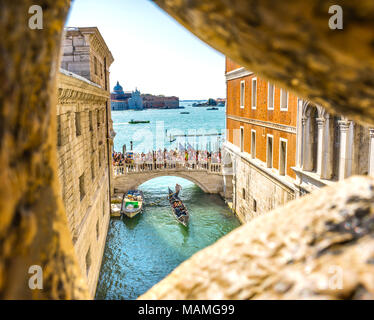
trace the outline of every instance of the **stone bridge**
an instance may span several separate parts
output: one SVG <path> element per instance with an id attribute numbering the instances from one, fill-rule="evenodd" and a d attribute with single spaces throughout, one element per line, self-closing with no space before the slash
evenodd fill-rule
<path id="1" fill-rule="evenodd" d="M 177 176 L 188 180 L 196 184 L 206 193 L 218 193 L 224 196 L 224 175 L 221 168 L 221 164 L 209 162 L 205 164 L 176 163 L 174 164 L 158 164 L 154 163 L 148 164 L 127 164 L 123 166 L 114 166 L 114 188 L 116 193 L 121 193 L 136 188 L 143 183 L 157 177 L 166 176 Z"/>

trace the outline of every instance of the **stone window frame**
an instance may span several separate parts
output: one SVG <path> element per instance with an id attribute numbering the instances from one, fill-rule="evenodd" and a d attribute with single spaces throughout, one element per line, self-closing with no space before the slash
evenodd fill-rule
<path id="1" fill-rule="evenodd" d="M 274 152 L 274 136 L 270 134 L 267 134 L 266 137 L 266 165 L 269 169 L 273 168 Z M 269 163 L 269 137 L 272 141 L 272 145 L 271 143 L 272 148 L 271 153 L 271 160 Z M 270 162 L 270 167 L 269 165 Z"/>
<path id="2" fill-rule="evenodd" d="M 279 175 L 286 176 L 287 174 L 287 160 L 288 144 L 288 140 L 280 137 L 279 142 L 279 167 L 278 165 L 279 171 Z M 281 173 L 281 150 L 282 142 L 286 143 L 285 144 L 284 161 L 284 173 Z"/>
<path id="3" fill-rule="evenodd" d="M 240 102 L 240 108 L 243 109 L 244 109 L 245 105 L 245 80 L 241 80 L 240 83 L 240 93 L 239 100 L 240 98 L 239 104 Z"/>
<path id="4" fill-rule="evenodd" d="M 81 120 L 81 112 L 77 111 L 76 113 L 75 111 L 75 121 L 76 137 L 77 137 L 82 135 Z"/>
<path id="5" fill-rule="evenodd" d="M 275 101 L 274 102 L 275 94 L 275 85 L 269 82 L 268 81 L 267 88 L 268 86 L 267 91 L 268 91 L 267 98 L 267 109 L 270 110 L 274 110 L 275 105 L 274 107 Z M 273 89 L 273 93 L 271 101 L 272 99 L 272 107 L 270 104 L 270 85 Z"/>
<path id="6" fill-rule="evenodd" d="M 61 119 L 62 115 L 60 114 L 61 115 L 57 115 L 57 145 L 58 147 L 62 146 L 62 121 Z"/>
<path id="7" fill-rule="evenodd" d="M 90 110 L 89 113 L 89 131 L 92 132 L 93 130 L 93 117 L 92 110 Z"/>
<path id="8" fill-rule="evenodd" d="M 100 128 L 101 122 L 100 118 L 101 118 L 100 112 L 100 108 L 96 109 L 96 116 L 97 128 Z"/>
<path id="9" fill-rule="evenodd" d="M 95 162 L 94 157 L 91 161 L 91 180 L 94 181 L 95 179 Z"/>
<path id="10" fill-rule="evenodd" d="M 239 140 L 240 144 L 239 146 L 240 148 L 240 152 L 244 152 L 244 145 L 245 137 L 244 126 L 240 126 L 240 142 Z"/>
<path id="11" fill-rule="evenodd" d="M 79 185 L 80 201 L 82 201 L 83 200 L 86 194 L 85 185 L 85 173 L 83 173 L 83 174 L 79 176 Z"/>
<path id="12" fill-rule="evenodd" d="M 286 90 L 282 88 L 280 90 L 280 111 L 288 111 L 289 101 L 289 92 Z M 286 105 L 285 108 L 282 104 L 284 91 L 286 93 L 287 97 L 286 101 Z"/>
<path id="13" fill-rule="evenodd" d="M 96 237 L 98 241 L 100 237 L 100 220 L 98 217 L 96 225 Z"/>
<path id="14" fill-rule="evenodd" d="M 257 135 L 257 131 L 255 129 L 251 129 L 251 151 L 250 149 L 252 159 L 255 159 L 256 157 L 256 145 Z M 253 142 L 253 136 L 254 138 L 254 145 Z"/>
<path id="15" fill-rule="evenodd" d="M 258 84 L 257 77 L 253 77 L 251 80 L 251 109 L 256 110 L 257 106 L 257 92 Z M 254 88 L 254 82 L 255 84 L 255 91 Z"/>
<path id="16" fill-rule="evenodd" d="M 99 164 L 99 168 L 101 168 L 102 164 L 102 158 L 101 151 L 102 153 L 101 148 L 102 147 L 99 147 L 98 154 Z"/>
<path id="17" fill-rule="evenodd" d="M 96 56 L 92 57 L 94 58 L 94 73 L 97 77 L 98 75 L 98 64 L 97 66 L 98 60 Z"/>
<path id="18" fill-rule="evenodd" d="M 89 270 L 90 272 L 92 262 L 91 251 L 91 247 L 89 247 L 86 253 L 85 259 L 86 269 L 86 273 L 88 277 L 89 274 Z"/>

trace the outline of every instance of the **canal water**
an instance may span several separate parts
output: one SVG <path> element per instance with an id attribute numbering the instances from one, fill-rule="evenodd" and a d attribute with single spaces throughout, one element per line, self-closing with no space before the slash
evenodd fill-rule
<path id="1" fill-rule="evenodd" d="M 239 222 L 218 195 L 205 194 L 198 186 L 187 180 L 177 177 L 161 177 L 148 181 L 139 187 L 144 193 L 146 203 L 144 212 L 131 219 L 111 219 L 96 294 L 96 299 L 135 299 L 161 280 L 180 264 L 198 251 L 210 245 L 235 228 L 239 226 Z M 120 152 L 124 143 L 129 147 L 129 142 L 134 140 L 134 148 L 138 151 L 145 151 L 152 150 L 156 144 L 157 130 L 177 131 L 186 133 L 190 130 L 199 130 L 204 133 L 223 132 L 225 127 L 225 108 L 209 111 L 204 108 L 192 108 L 193 101 L 180 103 L 186 109 L 171 110 L 119 111 L 111 112 L 114 123 L 114 129 L 117 133 L 115 140 L 115 150 Z M 177 182 L 183 187 L 180 196 L 190 212 L 190 219 L 188 229 L 177 223 L 172 215 L 170 206 L 166 198 L 168 185 L 173 189 Z M 128 125 L 127 122 L 132 119 L 137 120 L 150 120 L 151 124 Z M 161 139 L 167 148 L 174 147 L 176 142 L 171 144 L 165 139 Z M 216 137 L 210 139 L 210 145 L 213 150 Z M 158 127 L 160 122 L 164 122 L 162 130 Z M 182 111 L 187 111 L 191 114 L 181 115 Z M 209 141 L 199 141 L 208 145 Z M 186 142 L 180 140 L 177 144 Z M 146 138 L 151 135 L 153 139 Z M 187 142 L 193 144 L 194 140 Z"/>
<path id="2" fill-rule="evenodd" d="M 239 225 L 237 218 L 233 215 L 219 196 L 206 194 L 194 184 L 184 179 L 176 177 L 162 177 L 151 180 L 139 187 L 144 193 L 147 204 L 143 213 L 131 219 L 114 219 L 110 221 L 109 231 L 96 293 L 96 299 L 135 299 L 161 280 L 180 264 L 198 251 L 210 245 Z M 183 227 L 173 218 L 169 204 L 166 198 L 168 186 L 173 187 L 178 183 L 183 187 L 180 196 L 190 212 L 190 219 L 188 228 Z M 159 202 L 154 207 L 151 202 Z"/>

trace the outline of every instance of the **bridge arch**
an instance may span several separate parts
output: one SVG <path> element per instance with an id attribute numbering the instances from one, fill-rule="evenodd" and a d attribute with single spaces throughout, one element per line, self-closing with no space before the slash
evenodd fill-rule
<path id="1" fill-rule="evenodd" d="M 160 172 L 160 173 L 154 176 L 150 177 L 149 176 L 143 179 L 146 181 L 138 183 L 138 185 L 134 188 L 137 188 L 142 184 L 147 182 L 153 179 L 161 177 L 171 176 L 182 178 L 187 180 L 195 184 L 201 188 L 204 192 L 208 193 L 208 188 L 202 183 L 200 181 L 189 175 L 186 175 L 182 173 L 168 174 L 167 174 Z M 169 186 L 172 187 L 174 186 Z"/>
<path id="2" fill-rule="evenodd" d="M 118 193 L 126 192 L 129 190 L 138 188 L 142 184 L 155 178 L 166 176 L 173 176 L 182 178 L 188 180 L 192 182 L 198 186 L 206 193 L 220 193 L 223 189 L 223 182 L 222 175 L 215 174 L 211 174 L 204 171 L 161 171 L 159 172 L 155 172 L 133 173 L 116 176 L 114 179 L 114 184 L 115 192 L 120 192 Z"/>

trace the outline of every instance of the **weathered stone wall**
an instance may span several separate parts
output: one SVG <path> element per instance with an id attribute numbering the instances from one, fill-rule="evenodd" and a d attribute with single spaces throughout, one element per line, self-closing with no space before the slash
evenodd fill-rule
<path id="1" fill-rule="evenodd" d="M 330 112 L 344 113 L 352 119 L 373 123 L 374 115 L 373 101 L 374 97 L 374 49 L 373 45 L 374 39 L 373 27 L 374 13 L 374 2 L 370 0 L 351 1 L 341 0 L 329 0 L 325 1 L 315 0 L 304 1 L 294 0 L 279 1 L 267 0 L 203 0 L 199 1 L 183 0 L 154 0 L 157 4 L 198 37 L 242 66 L 295 93 L 302 98 L 323 106 Z M 343 12 L 343 30 L 330 30 L 328 23 L 331 16 L 328 11 L 331 5 L 341 5 Z"/>
<path id="2" fill-rule="evenodd" d="M 235 197 L 236 201 L 235 206 L 235 210 L 237 214 L 242 222 L 247 222 L 260 215 L 268 212 L 282 205 L 296 197 L 294 190 L 286 187 L 285 185 L 275 179 L 269 174 L 268 174 L 254 166 L 249 162 L 240 157 L 237 157 L 236 162 L 237 169 L 236 180 Z"/>
<path id="3" fill-rule="evenodd" d="M 91 296 L 94 296 L 104 248 L 110 215 L 109 186 L 109 173 L 106 132 L 106 104 L 109 99 L 109 93 L 92 82 L 64 71 L 59 74 L 57 83 L 58 89 L 57 119 L 58 129 L 58 174 L 62 189 L 62 195 L 68 219 L 68 223 L 82 273 L 86 276 Z"/>
<path id="4" fill-rule="evenodd" d="M 280 176 L 275 169 L 266 168 L 264 163 L 257 159 L 252 159 L 248 153 L 241 152 L 237 146 L 229 143 L 225 143 L 224 148 L 224 152 L 230 153 L 233 170 L 233 187 L 232 191 L 233 195 L 233 208 L 239 219 L 243 224 L 260 215 L 267 213 L 276 208 L 285 204 L 289 201 L 295 199 L 297 189 L 294 185 L 295 180 L 286 176 Z M 229 188 L 232 187 L 228 183 Z"/>
<path id="5" fill-rule="evenodd" d="M 40 2 L 44 10 L 43 30 L 33 30 L 28 27 L 28 9 L 36 2 L 29 0 L 3 2 L 0 14 L 0 28 L 4 35 L 0 44 L 0 79 L 2 84 L 0 92 L 0 270 L 0 299 L 82 299 L 89 298 L 86 283 L 82 277 L 75 255 L 64 209 L 57 172 L 56 121 L 56 76 L 58 71 L 61 36 L 70 1 L 64 0 L 44 0 Z M 28 285 L 30 276 L 29 267 L 33 265 L 40 265 L 43 271 L 43 290 L 31 290 Z"/>

